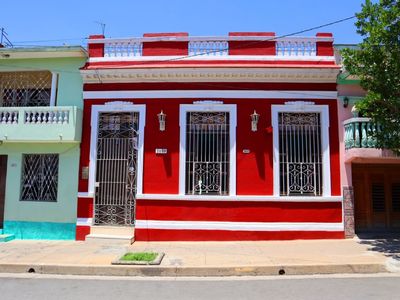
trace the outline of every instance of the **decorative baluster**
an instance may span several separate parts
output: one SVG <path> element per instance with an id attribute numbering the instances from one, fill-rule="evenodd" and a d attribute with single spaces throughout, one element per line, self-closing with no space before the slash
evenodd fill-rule
<path id="1" fill-rule="evenodd" d="M 360 146 L 360 124 L 361 123 L 357 122 L 355 123 L 354 124 L 354 131 L 355 129 L 354 136 L 354 146 L 357 148 L 361 147 Z"/>
<path id="2" fill-rule="evenodd" d="M 62 111 L 58 111 L 56 112 L 57 114 L 57 122 L 58 124 L 62 124 L 63 120 Z"/>
<path id="3" fill-rule="evenodd" d="M 281 54 L 282 56 L 281 51 L 281 42 L 276 42 L 276 55 L 280 56 Z"/>
<path id="4" fill-rule="evenodd" d="M 31 118 L 30 111 L 26 111 L 25 114 L 25 123 L 29 123 L 27 124 L 31 123 Z"/>
<path id="5" fill-rule="evenodd" d="M 345 149 L 347 149 L 351 148 L 352 140 L 352 128 L 351 124 L 346 124 L 345 127 L 345 138 L 344 136 Z"/>
<path id="6" fill-rule="evenodd" d="M 312 56 L 316 56 L 316 43 L 314 42 L 310 42 L 311 46 L 311 51 L 310 55 Z"/>
<path id="7" fill-rule="evenodd" d="M 64 124 L 68 124 L 69 122 L 69 112 L 68 111 L 64 111 L 63 125 Z"/>
<path id="8" fill-rule="evenodd" d="M 367 126 L 366 122 L 360 122 L 361 126 L 361 146 L 362 148 L 366 148 L 368 145 L 367 128 Z"/>
<path id="9" fill-rule="evenodd" d="M 376 139 L 375 135 L 377 131 L 377 126 L 373 124 L 370 121 L 369 123 L 369 129 L 371 134 L 371 138 L 369 140 L 368 146 L 372 148 L 376 147 Z"/>
<path id="10" fill-rule="evenodd" d="M 288 53 L 289 51 L 287 42 L 283 42 L 283 56 L 288 56 Z"/>

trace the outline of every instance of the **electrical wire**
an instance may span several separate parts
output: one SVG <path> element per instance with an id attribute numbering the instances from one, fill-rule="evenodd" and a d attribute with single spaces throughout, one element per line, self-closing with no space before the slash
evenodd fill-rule
<path id="1" fill-rule="evenodd" d="M 274 37 L 269 37 L 264 39 L 260 38 L 259 40 L 246 43 L 234 48 L 246 47 L 253 44 L 261 43 L 267 41 L 271 41 L 304 33 L 340 23 L 356 18 L 356 15 L 344 18 L 331 22 L 309 28 L 287 34 L 282 35 Z M 234 88 L 238 90 L 255 90 L 252 88 L 248 88 L 233 86 L 225 85 L 221 83 L 216 84 L 199 82 L 180 82 L 180 84 L 187 84 L 196 85 L 217 87 Z M 188 58 L 220 52 L 230 50 L 228 49 L 217 49 L 198 54 L 189 55 L 158 61 L 159 62 L 166 62 L 183 60 Z M 43 68 L 38 68 L 27 66 L 4 64 L 0 63 L 0 67 L 10 67 L 33 70 L 43 70 Z M 88 38 L 75 38 L 73 39 L 43 40 L 41 41 L 23 41 L 18 43 L 29 42 L 46 42 L 55 41 L 78 40 L 84 40 Z M 58 69 L 52 69 L 52 71 L 63 73 L 80 74 L 80 71 L 74 71 Z M 146 79 L 146 82 L 155 82 L 172 83 L 169 81 Z M 135 62 L 135 64 L 153 64 L 153 61 L 145 61 L 143 62 Z M 282 93 L 293 92 L 291 91 L 276 91 Z M 304 95 L 308 95 L 310 94 L 297 92 L 297 94 Z M 127 66 L 125 65 L 112 65 L 114 67 Z M 41 46 L 44 47 L 50 47 L 48 46 Z"/>

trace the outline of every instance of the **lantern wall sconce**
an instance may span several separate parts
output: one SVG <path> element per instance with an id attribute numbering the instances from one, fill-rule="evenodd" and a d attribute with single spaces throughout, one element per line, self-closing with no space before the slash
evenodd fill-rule
<path id="1" fill-rule="evenodd" d="M 259 115 L 260 116 L 256 111 L 255 109 L 253 113 L 253 114 L 250 115 L 251 119 L 251 129 L 253 132 L 257 131 L 257 127 L 259 119 Z"/>
<path id="2" fill-rule="evenodd" d="M 349 98 L 348 97 L 344 97 L 343 102 L 343 107 L 346 108 L 348 107 L 349 103 Z"/>
<path id="3" fill-rule="evenodd" d="M 161 131 L 165 131 L 166 119 L 166 114 L 162 112 L 164 111 L 162 109 L 161 112 L 158 114 L 157 115 L 159 123 L 159 130 Z"/>

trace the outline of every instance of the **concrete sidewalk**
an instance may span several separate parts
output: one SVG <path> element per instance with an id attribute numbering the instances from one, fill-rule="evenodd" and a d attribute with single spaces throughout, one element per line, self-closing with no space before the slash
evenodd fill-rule
<path id="1" fill-rule="evenodd" d="M 0 244 L 0 272 L 11 273 L 30 272 L 53 274 L 95 275 L 164 276 L 230 276 L 253 275 L 276 275 L 280 274 L 297 275 L 316 274 L 400 272 L 400 239 L 370 240 L 361 240 L 356 238 L 349 240 L 315 240 L 243 242 L 136 242 L 129 246 L 124 244 L 108 242 L 40 241 L 13 241 Z M 164 252 L 165 256 L 160 266 L 125 266 L 111 265 L 112 261 L 129 251 L 147 251 Z"/>

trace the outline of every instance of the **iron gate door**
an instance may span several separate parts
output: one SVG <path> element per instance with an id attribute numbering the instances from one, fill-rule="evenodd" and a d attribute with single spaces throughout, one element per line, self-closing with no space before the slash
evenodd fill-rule
<path id="1" fill-rule="evenodd" d="M 97 145 L 96 189 L 94 213 L 94 225 L 118 225 L 127 226 L 134 224 L 136 187 L 138 128 L 139 116 L 138 112 L 105 112 L 99 114 Z"/>

